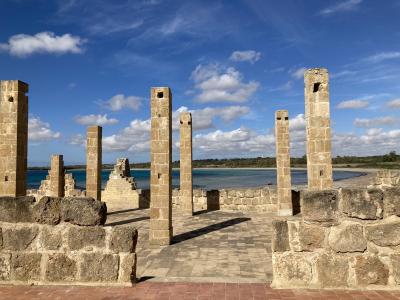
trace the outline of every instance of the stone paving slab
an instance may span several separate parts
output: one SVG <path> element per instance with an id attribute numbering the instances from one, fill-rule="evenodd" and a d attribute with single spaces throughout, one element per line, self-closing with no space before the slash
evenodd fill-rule
<path id="1" fill-rule="evenodd" d="M 346 300 L 347 299 L 400 299 L 400 291 L 361 291 L 339 290 L 278 290 L 272 289 L 266 284 L 247 284 L 213 283 L 162 283 L 142 282 L 131 288 L 81 287 L 31 286 L 0 286 L 0 299 L 5 300 L 34 300 L 38 299 L 43 300 L 76 300 L 74 299 L 85 300 L 99 299 L 106 300 L 113 300 L 124 299 L 129 300 L 154 299 L 161 300 L 166 299 L 170 300 L 189 299 L 203 300 L 207 299 L 220 300 L 224 299 L 229 300 L 245 300 L 250 299 L 254 300 L 273 299 L 302 299 L 306 300 L 319 299 L 333 300 L 340 299 Z"/>
<path id="2" fill-rule="evenodd" d="M 272 281 L 271 242 L 271 225 L 272 215 L 268 214 L 218 211 L 199 213 L 192 217 L 180 216 L 178 211 L 173 213 L 173 224 L 174 236 L 172 245 L 165 247 L 150 247 L 148 241 L 149 209 L 141 210 L 122 210 L 109 213 L 106 226 L 123 226 L 123 224 L 134 224 L 138 227 L 139 237 L 137 248 L 138 262 L 137 277 L 153 281 L 216 282 L 242 282 L 265 283 Z"/>

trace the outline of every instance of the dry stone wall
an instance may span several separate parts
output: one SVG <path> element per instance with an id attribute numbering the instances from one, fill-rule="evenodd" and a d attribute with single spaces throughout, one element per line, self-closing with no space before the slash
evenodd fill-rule
<path id="1" fill-rule="evenodd" d="M 370 187 L 374 187 L 378 188 L 396 186 L 400 186 L 400 171 L 396 170 L 384 169 L 378 171 L 375 178 L 374 178 L 372 183 L 371 183 Z"/>
<path id="2" fill-rule="evenodd" d="M 279 288 L 351 288 L 356 289 L 363 288 L 379 289 L 398 288 L 400 284 L 400 188 L 393 187 L 384 189 L 348 189 L 317 191 L 302 191 L 301 196 L 301 203 L 302 213 L 301 217 L 279 218 L 273 221 L 273 238 L 272 242 L 273 262 L 273 286 Z"/>
<path id="3" fill-rule="evenodd" d="M 44 197 L 39 202 L 35 202 L 33 197 L 1 197 L 0 202 L 0 284 L 42 284 L 71 285 L 75 284 L 90 285 L 130 285 L 135 281 L 137 230 L 132 225 L 115 227 L 104 227 L 107 212 L 105 203 L 89 198 L 58 198 Z"/>

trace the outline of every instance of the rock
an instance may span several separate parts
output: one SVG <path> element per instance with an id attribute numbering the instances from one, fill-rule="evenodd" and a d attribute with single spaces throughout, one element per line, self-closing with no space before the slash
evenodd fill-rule
<path id="1" fill-rule="evenodd" d="M 0 222 L 5 222 L 14 223 L 25 222 L 29 223 L 33 222 L 33 214 L 32 210 L 35 198 L 30 196 L 28 197 L 0 197 Z"/>
<path id="2" fill-rule="evenodd" d="M 82 253 L 82 262 L 80 265 L 80 277 L 81 281 L 90 282 L 101 282 L 116 281 L 118 277 L 119 267 L 119 255 L 96 253 Z"/>
<path id="3" fill-rule="evenodd" d="M 10 270 L 11 254 L 7 253 L 1 253 L 0 256 L 0 281 L 5 281 L 10 280 Z"/>
<path id="4" fill-rule="evenodd" d="M 318 276 L 318 280 L 322 288 L 330 288 L 347 287 L 348 285 L 347 281 L 349 276 L 349 263 L 348 258 L 340 255 L 323 254 L 318 257 L 316 264 L 316 269 Z"/>
<path id="5" fill-rule="evenodd" d="M 290 249 L 289 244 L 288 225 L 286 220 L 282 220 L 276 219 L 272 221 L 272 251 L 275 252 L 282 252 L 289 251 Z"/>
<path id="6" fill-rule="evenodd" d="M 356 278 L 357 285 L 363 286 L 372 284 L 377 285 L 386 285 L 388 281 L 388 277 L 389 273 L 388 268 L 380 261 L 378 257 L 374 256 L 362 256 L 360 255 L 355 258 L 354 266 Z"/>
<path id="7" fill-rule="evenodd" d="M 383 194 L 381 190 L 375 189 L 366 190 L 364 189 L 342 189 L 341 193 L 342 195 L 342 200 L 340 204 L 340 208 L 342 212 L 346 214 L 350 217 L 369 220 L 379 219 L 382 218 L 383 206 Z"/>
<path id="8" fill-rule="evenodd" d="M 60 228 L 57 226 L 44 226 L 41 231 L 40 242 L 41 246 L 46 250 L 57 250 L 61 248 L 63 243 L 62 238 L 62 229 L 64 228 Z"/>
<path id="9" fill-rule="evenodd" d="M 138 236 L 138 232 L 136 228 L 132 226 L 121 226 L 112 228 L 109 249 L 115 253 L 124 252 L 135 253 Z"/>
<path id="10" fill-rule="evenodd" d="M 7 250 L 18 251 L 30 249 L 34 241 L 38 234 L 38 230 L 37 225 L 30 225 L 29 227 L 25 226 L 24 227 L 10 228 L 2 228 L 3 242 L 3 249 Z"/>
<path id="11" fill-rule="evenodd" d="M 306 191 L 301 191 L 301 205 L 303 217 L 304 221 L 317 222 L 324 222 L 328 225 L 333 223 L 337 223 L 338 217 L 338 191 L 334 190 L 316 191 Z"/>
<path id="12" fill-rule="evenodd" d="M 27 281 L 40 280 L 41 269 L 40 268 L 42 255 L 39 253 L 13 253 L 11 259 L 11 279 L 19 281 Z"/>
<path id="13" fill-rule="evenodd" d="M 400 187 L 389 187 L 385 189 L 384 188 L 383 196 L 384 212 L 384 216 L 387 217 L 393 215 L 400 216 Z"/>
<path id="14" fill-rule="evenodd" d="M 365 226 L 365 235 L 368 241 L 370 241 L 377 245 L 382 247 L 395 246 L 400 245 L 400 220 L 395 217 L 387 218 L 387 222 L 382 224 L 374 224 Z"/>
<path id="15" fill-rule="evenodd" d="M 130 253 L 126 254 L 122 254 L 120 255 L 121 259 L 120 266 L 120 270 L 119 281 L 122 282 L 136 282 L 136 276 L 137 258 L 135 253 Z"/>
<path id="16" fill-rule="evenodd" d="M 325 237 L 325 228 L 318 226 L 314 225 L 306 224 L 302 222 L 289 222 L 289 238 L 291 246 L 293 250 L 298 252 L 305 251 L 313 251 L 319 248 L 322 248 L 324 243 Z"/>
<path id="17" fill-rule="evenodd" d="M 43 224 L 56 225 L 60 223 L 61 219 L 61 198 L 51 197 L 42 197 L 38 203 L 33 207 L 34 217 L 35 222 Z"/>
<path id="18" fill-rule="evenodd" d="M 47 264 L 46 273 L 46 280 L 53 282 L 73 281 L 76 277 L 77 267 L 77 263 L 66 255 L 61 253 L 57 254 L 53 254 L 49 255 Z"/>
<path id="19" fill-rule="evenodd" d="M 304 255 L 300 254 L 286 253 L 273 253 L 273 287 L 286 287 L 290 286 L 295 287 L 308 287 L 311 281 L 312 277 L 312 268 L 311 264 L 306 260 Z"/>
<path id="20" fill-rule="evenodd" d="M 390 258 L 392 265 L 393 272 L 393 277 L 397 284 L 400 284 L 400 254 L 392 254 L 390 257 Z"/>
<path id="21" fill-rule="evenodd" d="M 87 247 L 92 247 L 105 248 L 105 238 L 106 234 L 104 228 L 99 226 L 91 227 L 84 227 L 74 226 L 70 228 L 67 235 L 68 245 L 70 250 L 78 250 L 83 249 Z"/>
<path id="22" fill-rule="evenodd" d="M 360 224 L 353 222 L 343 221 L 339 226 L 331 227 L 330 233 L 328 239 L 329 244 L 332 249 L 337 252 L 364 252 L 367 247 L 367 243 L 363 235 L 363 228 Z"/>
<path id="23" fill-rule="evenodd" d="M 105 203 L 91 198 L 76 198 L 68 197 L 62 199 L 61 206 L 61 212 L 63 222 L 69 222 L 76 225 L 89 226 L 102 225 L 106 222 L 107 214 L 107 208 Z"/>

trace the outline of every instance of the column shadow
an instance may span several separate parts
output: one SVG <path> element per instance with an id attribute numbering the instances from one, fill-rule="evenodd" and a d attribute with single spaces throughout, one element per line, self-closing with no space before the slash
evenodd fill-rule
<path id="1" fill-rule="evenodd" d="M 241 217 L 240 218 L 236 218 L 215 224 L 210 225 L 203 228 L 198 229 L 187 232 L 177 235 L 172 238 L 172 243 L 170 244 L 175 244 L 206 234 L 223 229 L 224 228 L 228 227 L 245 222 L 246 222 L 252 219 L 251 218 Z"/>
<path id="2" fill-rule="evenodd" d="M 110 223 L 104 225 L 105 227 L 108 226 L 113 226 L 127 224 L 137 222 L 144 220 L 150 219 L 150 217 L 146 216 L 142 217 L 139 217 L 131 219 L 123 220 Z"/>
<path id="3" fill-rule="evenodd" d="M 131 212 L 139 210 L 142 210 L 142 208 L 135 208 L 131 209 L 128 209 L 115 211 L 109 212 L 108 211 L 107 215 L 111 215 L 123 213 Z"/>

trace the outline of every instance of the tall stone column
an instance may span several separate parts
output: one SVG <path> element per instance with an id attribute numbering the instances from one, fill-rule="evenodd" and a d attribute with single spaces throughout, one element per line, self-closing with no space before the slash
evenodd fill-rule
<path id="1" fill-rule="evenodd" d="M 277 181 L 278 203 L 278 216 L 289 216 L 293 215 L 291 191 L 290 149 L 289 128 L 289 119 L 287 110 L 278 110 L 275 114 L 275 131 L 276 153 Z"/>
<path id="2" fill-rule="evenodd" d="M 333 184 L 332 169 L 331 146 L 330 112 L 329 95 L 329 82 L 327 69 L 321 68 L 310 69 L 305 72 L 305 109 L 307 129 L 307 162 L 308 184 L 308 189 L 313 190 L 318 190 L 331 189 Z"/>
<path id="3" fill-rule="evenodd" d="M 102 147 L 102 127 L 98 126 L 90 126 L 87 130 L 87 153 L 86 157 L 87 161 L 86 172 L 86 196 L 91 197 L 97 200 L 101 200 L 101 187 Z"/>
<path id="4" fill-rule="evenodd" d="M 27 94 L 29 89 L 28 84 L 18 80 L 0 81 L 0 196 L 11 196 L 13 197 L 26 195 L 26 184 L 28 141 L 28 98 Z"/>
<path id="5" fill-rule="evenodd" d="M 193 215 L 193 194 L 192 171 L 192 117 L 191 113 L 187 112 L 182 112 L 180 115 L 180 197 L 182 214 L 187 215 Z"/>
<path id="6" fill-rule="evenodd" d="M 172 225 L 172 190 L 171 186 L 172 182 L 172 127 L 172 96 L 169 87 L 156 87 L 151 89 L 151 183 L 150 188 L 151 192 L 150 209 L 150 221 L 149 240 L 151 245 L 157 245 L 161 246 L 170 244 L 173 232 Z"/>
<path id="7" fill-rule="evenodd" d="M 50 195 L 53 197 L 64 197 L 65 181 L 63 155 L 52 155 L 51 160 L 51 168 L 49 173 L 50 181 Z"/>

